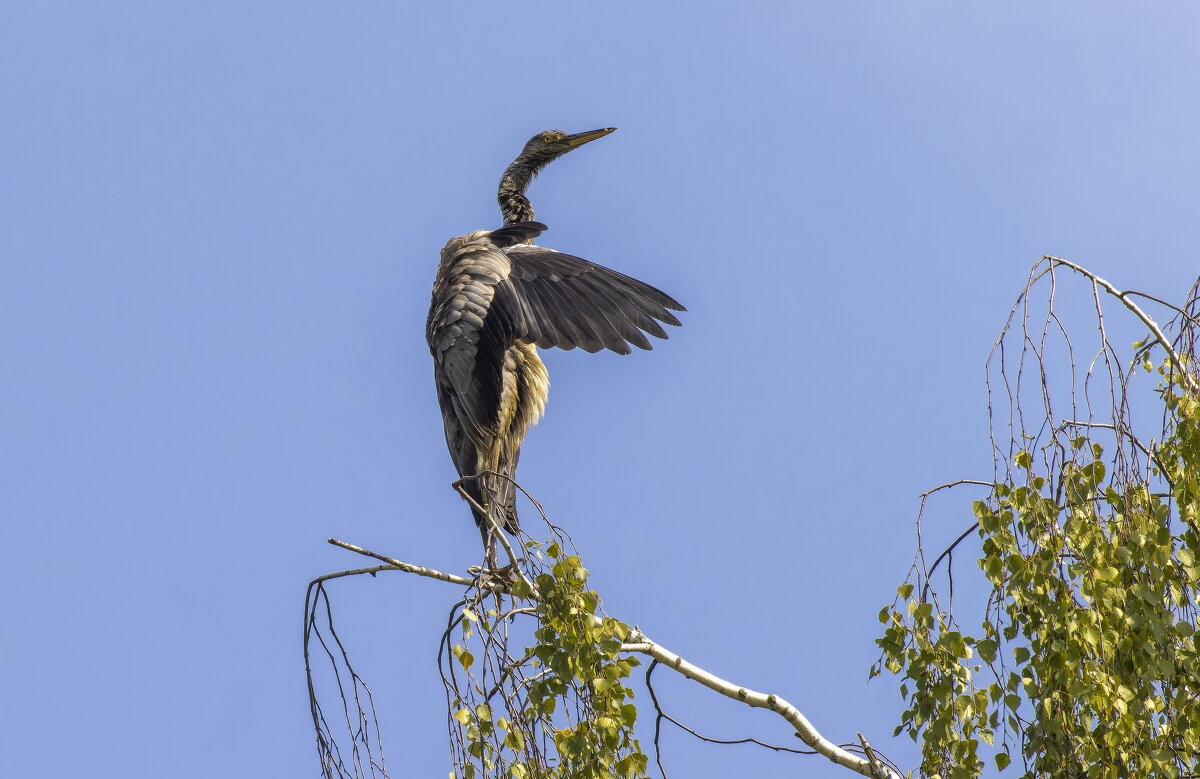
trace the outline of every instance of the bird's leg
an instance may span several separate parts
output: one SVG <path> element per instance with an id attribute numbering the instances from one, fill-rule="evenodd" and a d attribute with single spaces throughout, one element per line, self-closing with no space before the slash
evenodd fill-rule
<path id="1" fill-rule="evenodd" d="M 497 556 L 497 540 L 494 531 L 486 525 L 481 525 L 480 529 L 485 553 L 485 559 L 484 563 L 486 572 L 493 573 L 496 569 L 498 563 Z"/>
<path id="2" fill-rule="evenodd" d="M 496 541 L 493 533 L 486 519 L 477 519 L 477 525 L 480 531 L 485 553 L 484 567 L 485 572 L 489 572 L 496 566 Z M 486 517 L 490 508 L 479 504 L 466 490 L 463 484 L 481 478 L 482 474 L 463 476 L 451 484 L 452 488 L 470 505 L 474 512 Z"/>
<path id="3" fill-rule="evenodd" d="M 481 525 L 480 527 L 485 553 L 484 568 L 480 575 L 480 580 L 485 581 L 499 576 L 502 580 L 507 578 L 504 572 L 498 570 L 497 547 L 497 532 L 488 525 Z M 501 592 L 497 589 L 494 593 L 496 615 L 503 614 L 503 601 Z"/>
<path id="4" fill-rule="evenodd" d="M 477 520 L 485 553 L 484 567 L 480 575 L 497 577 L 510 584 L 514 576 L 515 560 L 501 569 L 498 563 L 498 549 L 500 532 L 499 525 L 494 526 L 491 517 L 492 502 L 490 498 L 485 499 L 483 506 L 470 496 L 462 485 L 466 482 L 481 478 L 483 473 L 468 476 L 464 476 L 451 484 L 454 489 L 482 517 L 482 521 Z"/>

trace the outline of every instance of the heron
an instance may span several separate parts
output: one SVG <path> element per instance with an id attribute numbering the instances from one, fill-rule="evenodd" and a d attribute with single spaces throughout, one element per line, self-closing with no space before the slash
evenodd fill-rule
<path id="1" fill-rule="evenodd" d="M 519 531 L 515 478 L 521 447 L 528 430 L 543 416 L 550 382 L 537 348 L 582 349 L 590 354 L 605 349 L 628 355 L 631 345 L 646 350 L 653 348 L 646 335 L 667 338 L 661 323 L 679 326 L 680 322 L 671 312 L 686 309 L 661 290 L 590 261 L 532 243 L 548 227 L 537 221 L 526 191 L 539 172 L 552 161 L 617 129 L 604 128 L 575 134 L 552 130 L 534 135 L 500 177 L 497 197 L 505 225 L 495 230 L 479 230 L 451 239 L 441 251 L 426 329 L 448 449 L 482 537 L 489 566 L 495 551 L 492 524 L 513 534 Z"/>

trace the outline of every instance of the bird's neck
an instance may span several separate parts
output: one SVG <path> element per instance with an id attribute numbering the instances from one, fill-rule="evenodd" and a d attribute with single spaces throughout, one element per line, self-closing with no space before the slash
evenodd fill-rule
<path id="1" fill-rule="evenodd" d="M 528 166 L 514 162 L 503 174 L 498 187 L 498 201 L 506 225 L 534 220 L 534 210 L 525 193 L 537 170 Z"/>

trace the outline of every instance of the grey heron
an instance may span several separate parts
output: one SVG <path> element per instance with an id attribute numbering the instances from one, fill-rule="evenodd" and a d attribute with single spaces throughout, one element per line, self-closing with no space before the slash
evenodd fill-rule
<path id="1" fill-rule="evenodd" d="M 591 353 L 604 349 L 628 355 L 631 345 L 647 350 L 652 348 L 647 336 L 668 337 L 660 323 L 681 324 L 671 312 L 686 310 L 676 300 L 652 286 L 582 258 L 532 244 L 547 227 L 536 221 L 526 190 L 541 169 L 560 156 L 614 131 L 615 127 L 574 134 L 546 130 L 530 139 L 499 181 L 498 198 L 505 226 L 494 230 L 479 230 L 451 239 L 441 251 L 426 328 L 447 444 L 464 492 L 500 526 L 513 533 L 519 529 L 513 480 L 525 435 L 543 414 L 550 385 L 537 348 L 581 349 Z M 490 555 L 488 519 L 475 506 L 471 509 Z"/>

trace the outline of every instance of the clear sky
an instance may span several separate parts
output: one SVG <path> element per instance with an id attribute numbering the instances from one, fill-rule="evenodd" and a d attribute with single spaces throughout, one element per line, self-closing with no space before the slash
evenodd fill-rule
<path id="1" fill-rule="evenodd" d="M 116 2 L 9 2 L 0 7 L 0 393 L 0 496 L 5 604 L 0 723 L 7 776 L 97 777 L 317 776 L 300 651 L 303 586 L 313 576 L 360 563 L 323 542 L 334 535 L 410 561 L 458 572 L 479 561 L 478 533 L 455 494 L 422 331 L 438 252 L 449 236 L 498 225 L 496 179 L 527 138 L 541 130 L 621 129 L 552 165 L 530 191 L 539 218 L 551 227 L 538 242 L 608 265 L 667 290 L 690 309 L 669 341 L 630 356 L 546 353 L 553 387 L 547 417 L 528 437 L 519 476 L 579 544 L 609 611 L 713 672 L 790 698 L 835 742 L 858 732 L 911 767 L 908 739 L 889 741 L 901 705 L 891 678 L 865 684 L 883 606 L 910 563 L 916 493 L 941 482 L 990 474 L 982 364 L 1031 263 L 1047 252 L 1083 263 L 1117 283 L 1179 298 L 1199 269 L 1200 8 L 1194 3 L 691 3 Z M 398 576 L 337 584 L 332 596 L 380 704 L 388 756 L 398 775 L 443 776 L 449 770 L 435 653 L 451 587 Z M 847 776 L 822 760 L 703 745 L 673 732 L 664 741 L 675 775 Z M 794 739 L 768 716 L 663 679 L 667 705 L 716 736 Z M 928 533 L 950 539 L 968 523 L 966 493 Z"/>

